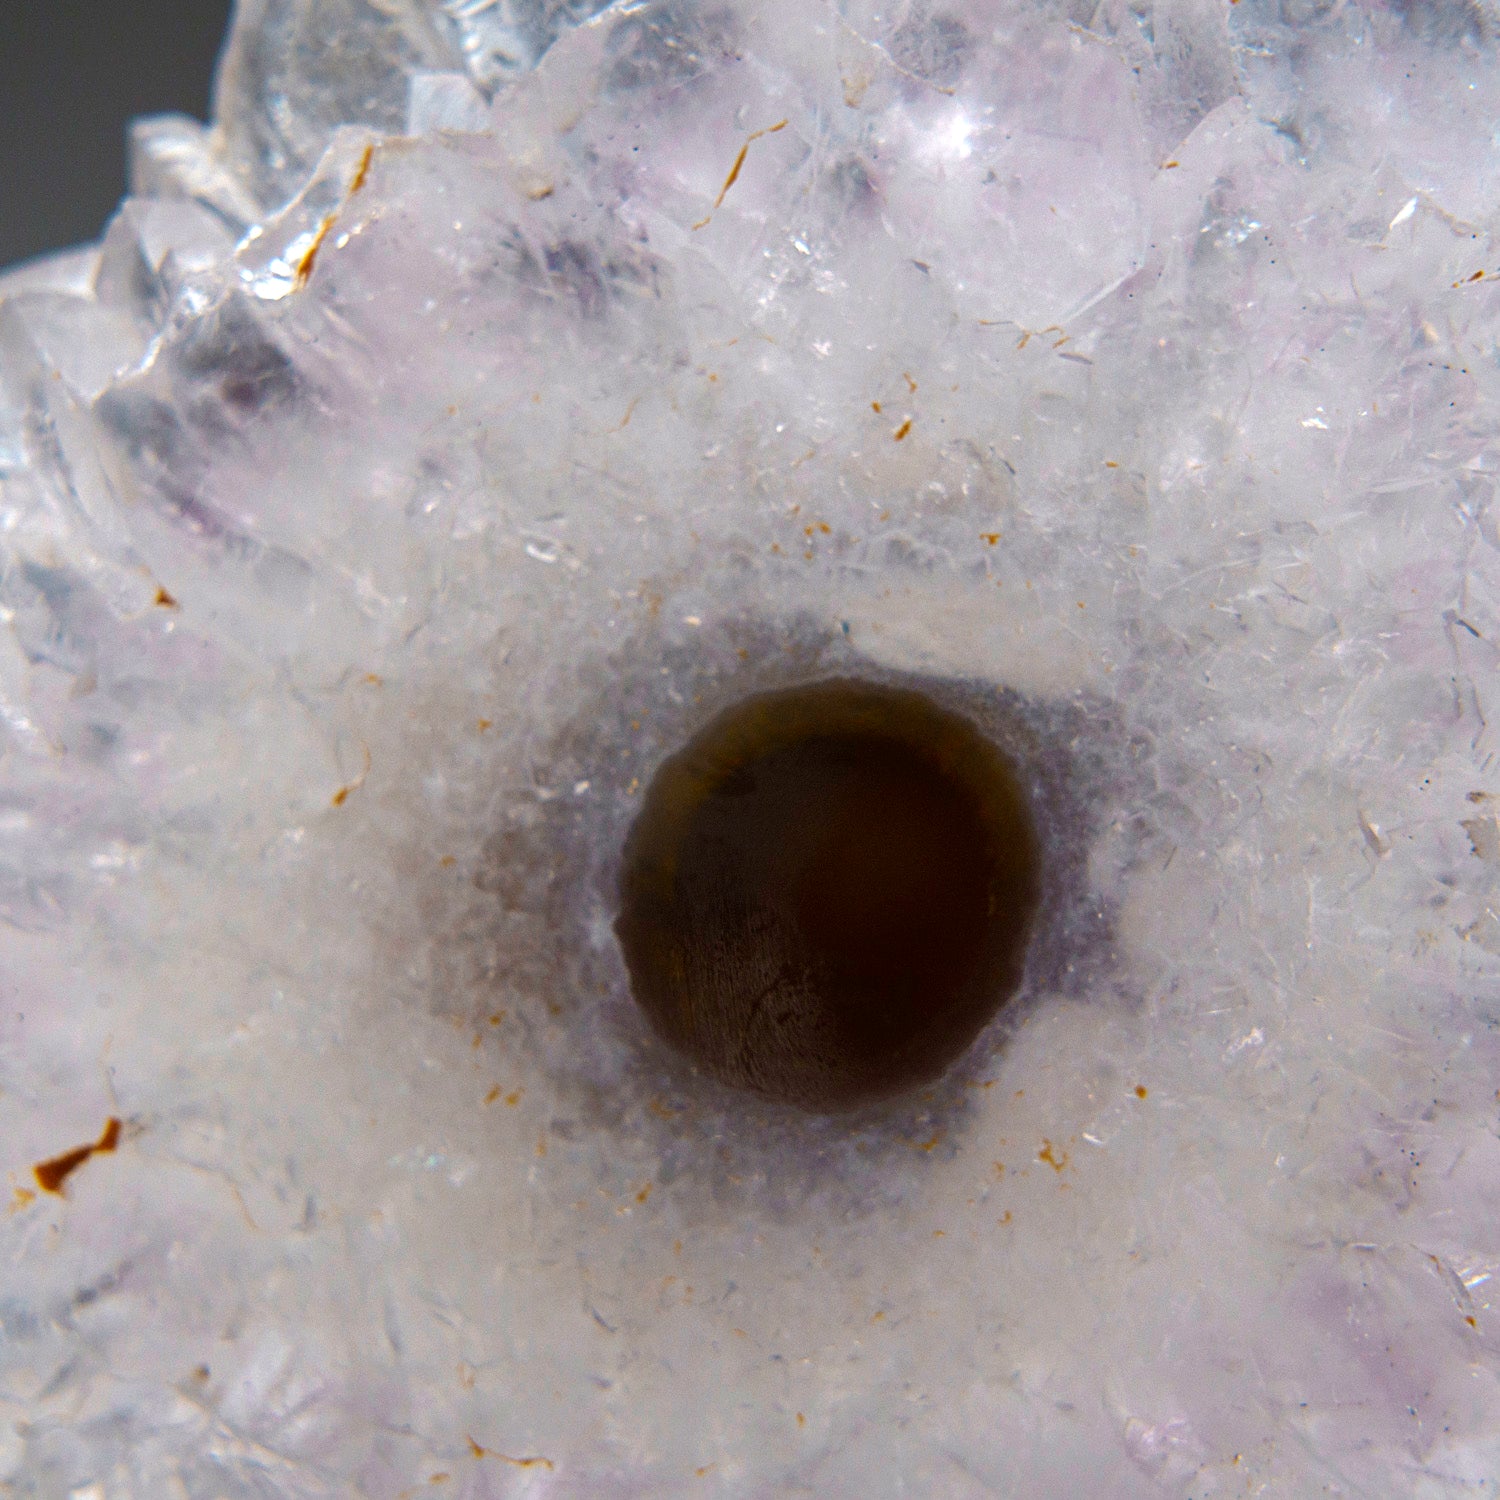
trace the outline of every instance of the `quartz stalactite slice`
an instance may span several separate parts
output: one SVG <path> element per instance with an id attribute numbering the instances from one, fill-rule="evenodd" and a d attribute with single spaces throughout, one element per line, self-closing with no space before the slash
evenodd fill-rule
<path id="1" fill-rule="evenodd" d="M 554 1485 L 558 1493 L 955 1494 L 1451 1493 L 1490 1474 L 1500 1426 L 1492 1350 L 1500 938 L 1495 895 L 1496 387 L 1497 36 L 1482 7 L 1292 4 L 631 4 L 244 3 L 210 124 L 159 118 L 133 132 L 133 194 L 96 244 L 0 277 L 0 1130 L 15 1195 L 0 1228 L 0 1484 L 24 1493 L 398 1495 L 420 1486 Z M 685 1066 L 639 1012 L 616 927 L 627 840 L 661 768 L 735 703 L 839 679 L 924 686 L 1004 749 L 1035 823 L 1040 888 L 1021 977 L 995 1021 L 927 1082 L 851 1112 L 809 1113 Z M 131 1146 L 34 1192 L 81 1115 L 130 1121 Z"/>

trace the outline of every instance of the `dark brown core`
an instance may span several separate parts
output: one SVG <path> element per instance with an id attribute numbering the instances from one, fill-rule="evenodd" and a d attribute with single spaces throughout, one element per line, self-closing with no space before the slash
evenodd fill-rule
<path id="1" fill-rule="evenodd" d="M 659 769 L 625 843 L 617 928 L 635 998 L 663 1037 L 712 1076 L 774 1098 L 824 1112 L 858 1106 L 934 1078 L 962 1053 L 1018 985 L 1039 887 L 1038 848 L 1023 790 L 1009 761 L 971 723 L 912 690 L 838 679 L 751 697 L 722 714 Z"/>

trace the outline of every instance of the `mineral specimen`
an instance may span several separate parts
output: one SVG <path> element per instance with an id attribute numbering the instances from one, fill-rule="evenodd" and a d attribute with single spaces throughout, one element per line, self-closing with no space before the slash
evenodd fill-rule
<path id="1" fill-rule="evenodd" d="M 0 1491 L 25 1497 L 919 1495 L 1451 1495 L 1492 1493 L 1500 1457 L 1500 1116 L 1500 786 L 1495 775 L 1500 62 L 1488 6 L 1439 0 L 744 0 L 743 4 L 244 0 L 223 61 L 216 124 L 147 120 L 132 139 L 133 191 L 99 244 L 0 277 L 1 1140 L 12 1183 L 0 1291 Z M 1016 726 L 1046 886 L 1018 997 L 943 1080 L 857 1116 L 809 1116 L 703 1078 L 656 1042 L 631 1000 L 615 928 L 622 845 L 654 772 L 729 704 L 830 677 L 958 684 Z"/>

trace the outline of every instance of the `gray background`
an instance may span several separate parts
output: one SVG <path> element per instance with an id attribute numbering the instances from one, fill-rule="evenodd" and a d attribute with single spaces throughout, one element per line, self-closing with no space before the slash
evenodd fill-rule
<path id="1" fill-rule="evenodd" d="M 227 27 L 230 0 L 0 0 L 0 266 L 97 236 L 124 191 L 126 122 L 135 115 L 175 110 L 206 118 L 214 66 Z"/>

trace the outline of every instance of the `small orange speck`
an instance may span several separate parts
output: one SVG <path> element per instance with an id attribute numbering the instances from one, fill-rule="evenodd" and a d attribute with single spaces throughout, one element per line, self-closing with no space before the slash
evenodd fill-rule
<path id="1" fill-rule="evenodd" d="M 673 1248 L 673 1253 L 676 1255 L 681 1255 L 683 1248 L 683 1243 L 680 1239 L 674 1241 Z"/>
<path id="2" fill-rule="evenodd" d="M 648 1201 L 654 1185 L 648 1181 L 635 1195 L 635 1200 L 637 1204 L 643 1205 Z"/>
<path id="3" fill-rule="evenodd" d="M 1179 167 L 1180 163 L 1176 159 L 1167 161 L 1162 164 L 1162 170 L 1171 170 Z"/>
<path id="4" fill-rule="evenodd" d="M 477 720 L 477 728 L 480 733 L 484 733 L 492 727 L 493 721 L 487 718 L 481 718 Z"/>
<path id="5" fill-rule="evenodd" d="M 886 1315 L 883 1310 L 873 1314 L 869 1320 L 870 1324 L 875 1324 L 884 1320 Z"/>
<path id="6" fill-rule="evenodd" d="M 932 1230 L 932 1237 L 937 1238 L 946 1237 L 946 1231 L 940 1229 Z"/>
<path id="7" fill-rule="evenodd" d="M 350 789 L 347 787 L 341 787 L 332 796 L 332 805 L 336 807 L 342 806 L 346 802 Z"/>
<path id="8" fill-rule="evenodd" d="M 1007 1209 L 997 1221 L 999 1225 L 1006 1225 L 1010 1223 L 1012 1219 L 1012 1212 Z"/>
<path id="9" fill-rule="evenodd" d="M 932 1135 L 929 1139 L 917 1143 L 919 1149 L 927 1154 L 933 1151 L 942 1139 L 942 1132 L 938 1131 Z"/>
<path id="10" fill-rule="evenodd" d="M 910 393 L 915 394 L 918 388 L 917 383 L 910 375 L 909 373 L 903 372 L 903 378 L 907 383 Z"/>
<path id="11" fill-rule="evenodd" d="M 1001 538 L 1001 533 L 996 532 L 992 533 L 984 533 L 980 536 L 988 545 L 992 546 L 996 545 Z"/>
<path id="12" fill-rule="evenodd" d="M 524 1093 L 524 1089 L 517 1088 L 505 1096 L 505 1102 L 508 1107 L 516 1107 L 519 1103 Z"/>
<path id="13" fill-rule="evenodd" d="M 713 1463 L 697 1467 L 694 1472 L 697 1477 L 704 1477 L 713 1471 L 716 1466 Z"/>
<path id="14" fill-rule="evenodd" d="M 1477 1319 L 1472 1315 L 1467 1315 L 1465 1318 L 1465 1322 L 1472 1328 L 1477 1329 Z"/>
<path id="15" fill-rule="evenodd" d="M 13 1197 L 9 1212 L 14 1213 L 21 1211 L 36 1200 L 36 1193 L 22 1186 L 16 1186 L 13 1191 Z"/>
<path id="16" fill-rule="evenodd" d="M 450 1476 L 447 1472 L 439 1472 L 430 1476 L 429 1483 L 433 1485 L 437 1485 L 449 1482 Z"/>
<path id="17" fill-rule="evenodd" d="M 796 1413 L 796 1420 L 799 1427 L 805 1427 L 806 1423 L 805 1415 L 800 1411 Z"/>
<path id="18" fill-rule="evenodd" d="M 375 673 L 365 673 L 362 680 L 368 685 L 375 686 L 383 686 L 383 677 Z"/>
<path id="19" fill-rule="evenodd" d="M 878 400 L 873 400 L 870 402 L 872 411 L 878 414 L 882 411 L 882 405 Z"/>
<path id="20" fill-rule="evenodd" d="M 1077 601 L 1077 607 L 1081 610 L 1086 608 L 1085 601 Z"/>
<path id="21" fill-rule="evenodd" d="M 440 858 L 439 863 L 440 867 L 446 869 L 454 867 L 456 863 L 456 858 L 451 855 L 445 855 Z"/>
<path id="22" fill-rule="evenodd" d="M 1483 279 L 1486 274 L 1484 270 L 1480 269 L 1473 273 L 1467 280 L 1471 283 Z"/>
<path id="23" fill-rule="evenodd" d="M 500 1087 L 497 1085 L 491 1088 L 484 1097 L 483 1103 L 487 1106 L 492 1104 L 500 1097 L 501 1093 Z"/>
<path id="24" fill-rule="evenodd" d="M 539 1456 L 517 1458 L 492 1450 L 487 1450 L 487 1456 L 497 1458 L 503 1462 L 519 1468 L 525 1469 L 541 1467 L 551 1471 L 556 1467 L 550 1459 Z"/>
<path id="25" fill-rule="evenodd" d="M 542 1158 L 546 1156 L 547 1150 L 545 1136 L 539 1136 L 536 1144 L 535 1153 L 537 1157 Z"/>
<path id="26" fill-rule="evenodd" d="M 488 1018 L 488 1023 L 493 1027 L 497 1027 L 502 1024 L 508 1012 L 500 1011 L 492 1014 Z"/>
<path id="27" fill-rule="evenodd" d="M 156 606 L 168 609 L 175 609 L 179 607 L 177 599 L 167 590 L 159 584 L 153 601 Z"/>
<path id="28" fill-rule="evenodd" d="M 1148 1097 L 1148 1090 L 1146 1086 L 1142 1085 L 1137 1085 L 1134 1091 L 1137 1098 L 1143 1100 Z"/>
<path id="29" fill-rule="evenodd" d="M 894 441 L 899 442 L 903 440 L 910 432 L 913 424 L 911 418 L 906 418 L 892 434 Z"/>
<path id="30" fill-rule="evenodd" d="M 992 1165 L 997 1178 L 1004 1176 L 1006 1170 L 1005 1163 L 998 1161 L 994 1161 Z"/>
<path id="31" fill-rule="evenodd" d="M 1114 469 L 1121 467 L 1118 462 L 1110 460 L 1106 460 L 1104 463 L 1104 467 Z"/>
<path id="32" fill-rule="evenodd" d="M 1065 1150 L 1060 1154 L 1055 1150 L 1051 1141 L 1044 1138 L 1042 1149 L 1038 1153 L 1038 1159 L 1050 1165 L 1056 1172 L 1061 1173 L 1068 1163 L 1069 1158 Z"/>

